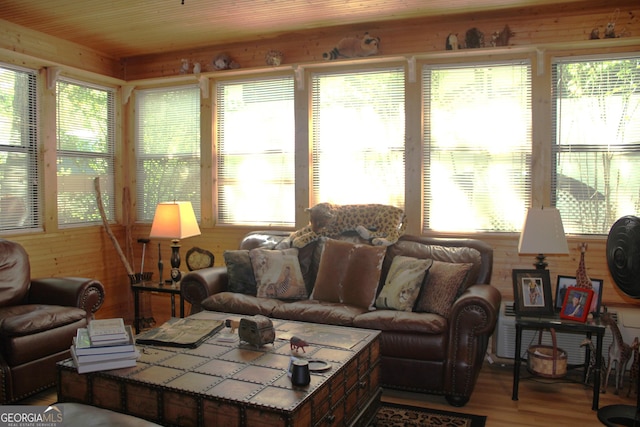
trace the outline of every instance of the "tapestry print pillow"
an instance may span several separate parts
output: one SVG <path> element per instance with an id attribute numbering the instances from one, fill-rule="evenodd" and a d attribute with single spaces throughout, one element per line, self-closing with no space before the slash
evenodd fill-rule
<path id="1" fill-rule="evenodd" d="M 403 311 L 412 311 L 420 291 L 421 285 L 428 270 L 433 263 L 433 259 L 421 259 L 399 255 L 394 257 L 385 281 L 385 284 L 376 301 L 376 308 L 383 309 L 391 309 Z"/>
<path id="2" fill-rule="evenodd" d="M 450 309 L 461 286 L 465 284 L 467 276 L 474 264 L 470 263 L 450 263 L 434 260 L 432 265 L 427 274 L 415 311 L 439 314 L 444 317 L 448 317 L 450 313 Z"/>
<path id="3" fill-rule="evenodd" d="M 223 257 L 227 268 L 228 280 L 227 291 L 232 292 L 255 296 L 257 291 L 257 286 L 255 277 L 248 250 L 228 250 L 223 252 Z"/>
<path id="4" fill-rule="evenodd" d="M 301 270 L 298 258 L 298 249 L 294 248 L 279 250 L 273 250 L 256 248 L 249 251 L 250 258 L 257 284 L 257 297 L 267 298 L 290 299 L 306 299 L 308 296 Z"/>

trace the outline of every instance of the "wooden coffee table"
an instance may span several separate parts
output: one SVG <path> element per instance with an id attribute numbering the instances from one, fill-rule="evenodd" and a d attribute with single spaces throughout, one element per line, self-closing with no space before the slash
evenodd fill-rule
<path id="1" fill-rule="evenodd" d="M 141 354 L 136 367 L 78 375 L 70 359 L 57 363 L 58 402 L 80 402 L 143 418 L 160 424 L 182 426 L 235 426 L 294 427 L 327 425 L 338 426 L 367 426 L 374 417 L 380 401 L 379 375 L 380 355 L 379 331 L 272 319 L 276 330 L 276 341 L 260 348 L 238 341 L 230 342 L 224 338 L 238 338 L 224 329 L 195 349 L 148 346 L 138 346 Z M 312 372 L 310 385 L 303 387 L 293 387 L 287 373 L 292 356 L 325 362 L 324 371 Z M 201 312 L 191 317 L 202 319 L 224 320 L 229 319 L 239 320 L 242 316 L 212 312 Z M 302 351 L 291 351 L 289 339 L 293 334 L 311 343 Z"/>

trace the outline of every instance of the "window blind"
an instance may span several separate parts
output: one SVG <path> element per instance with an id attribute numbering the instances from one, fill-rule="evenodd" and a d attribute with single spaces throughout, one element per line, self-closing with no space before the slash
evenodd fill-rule
<path id="1" fill-rule="evenodd" d="M 101 222 L 101 218 L 96 199 L 94 184 L 94 179 L 99 176 L 103 203 L 108 220 L 113 220 L 115 212 L 114 187 L 115 108 L 115 89 L 96 86 L 81 82 L 62 79 L 56 83 L 57 113 L 57 152 L 58 222 L 60 226 L 75 226 Z"/>
<path id="2" fill-rule="evenodd" d="M 200 91 L 197 85 L 143 90 L 136 91 L 136 148 L 137 166 L 136 170 L 137 210 L 138 221 L 152 222 L 157 203 L 171 201 L 191 201 L 197 218 L 201 219 L 200 170 Z"/>
<path id="3" fill-rule="evenodd" d="M 0 70 L 0 231 L 23 229 L 39 229 L 41 224 L 37 152 L 37 128 L 36 75 L 33 71 L 1 65 Z"/>
<path id="4" fill-rule="evenodd" d="M 275 225 L 295 225 L 295 145 L 294 88 L 293 76 L 222 81 L 216 85 L 217 171 L 218 222 L 228 224 Z"/>
<path id="5" fill-rule="evenodd" d="M 460 65 L 424 66 L 422 72 L 424 112 L 423 183 L 423 230 L 456 231 L 520 231 L 526 210 L 530 204 L 531 184 L 530 179 L 532 139 L 531 96 L 531 67 L 526 61 L 480 65 Z"/>
<path id="6" fill-rule="evenodd" d="M 635 57 L 612 59 L 605 57 L 577 58 L 557 58 L 552 65 L 552 77 L 554 85 L 553 113 L 555 168 L 552 178 L 552 194 L 561 213 L 565 229 L 567 233 L 606 235 L 614 222 L 620 217 L 626 215 L 637 215 L 640 207 L 640 90 L 638 86 L 640 79 L 640 55 Z"/>
<path id="7" fill-rule="evenodd" d="M 404 71 L 401 67 L 364 71 L 330 72 L 312 74 L 312 196 L 315 203 L 324 202 L 347 204 L 381 203 L 404 208 L 405 184 L 405 104 Z"/>

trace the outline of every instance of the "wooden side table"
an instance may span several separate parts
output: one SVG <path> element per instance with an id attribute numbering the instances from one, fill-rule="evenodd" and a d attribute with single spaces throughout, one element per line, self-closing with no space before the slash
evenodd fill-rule
<path id="1" fill-rule="evenodd" d="M 541 330 L 554 328 L 556 331 L 560 331 L 572 333 L 584 334 L 591 340 L 592 334 L 596 334 L 597 339 L 595 364 L 593 376 L 594 379 L 592 407 L 593 410 L 598 410 L 601 378 L 603 338 L 606 331 L 606 325 L 602 324 L 599 318 L 588 320 L 584 323 L 560 319 L 558 314 L 551 317 L 536 317 L 516 315 L 516 324 L 515 361 L 514 366 L 513 381 L 512 400 L 518 401 L 518 390 L 521 364 L 522 360 L 521 355 L 522 330 L 527 329 Z M 588 365 L 590 355 L 588 347 L 585 356 L 585 370 Z"/>
<path id="2" fill-rule="evenodd" d="M 131 288 L 134 294 L 134 326 L 137 335 L 140 331 L 140 321 L 139 292 L 151 292 L 166 293 L 170 294 L 171 300 L 171 316 L 175 318 L 175 296 L 178 295 L 180 304 L 180 317 L 184 318 L 184 300 L 181 294 L 180 283 L 162 285 L 155 282 L 141 282 L 143 283 L 132 284 Z"/>

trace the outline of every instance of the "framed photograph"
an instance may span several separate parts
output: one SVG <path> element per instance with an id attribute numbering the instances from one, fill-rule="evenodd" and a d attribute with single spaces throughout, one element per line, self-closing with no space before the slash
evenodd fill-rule
<path id="1" fill-rule="evenodd" d="M 514 304 L 514 310 L 516 314 L 531 315 L 554 315 L 553 298 L 551 288 L 549 271 L 545 269 L 535 269 L 533 270 L 513 270 Z"/>
<path id="2" fill-rule="evenodd" d="M 565 298 L 566 292 L 569 287 L 575 286 L 576 282 L 576 277 L 564 276 L 559 275 L 558 277 L 554 303 L 554 307 L 557 312 L 560 312 Z M 588 312 L 596 314 L 600 312 L 603 288 L 603 279 L 591 279 L 594 293 L 590 307 Z"/>
<path id="3" fill-rule="evenodd" d="M 569 287 L 565 293 L 565 297 L 560 314 L 560 317 L 564 319 L 573 320 L 582 322 L 586 321 L 594 294 L 594 290 L 574 287 Z"/>

